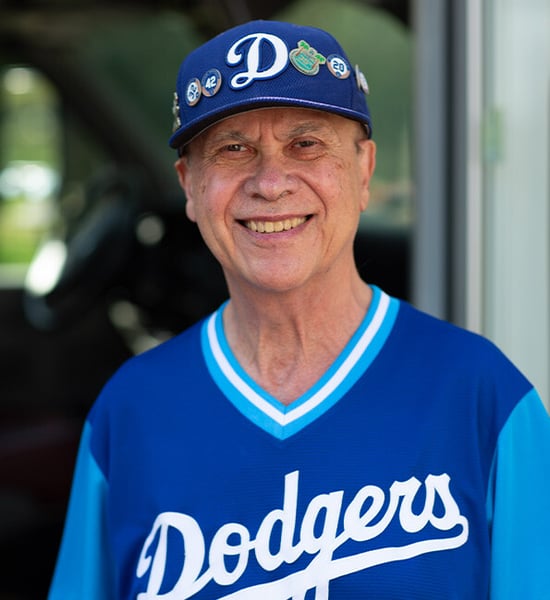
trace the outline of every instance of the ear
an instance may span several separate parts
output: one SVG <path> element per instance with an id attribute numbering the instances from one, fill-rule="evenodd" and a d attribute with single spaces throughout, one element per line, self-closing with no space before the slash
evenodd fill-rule
<path id="1" fill-rule="evenodd" d="M 189 160 L 187 156 L 182 156 L 175 162 L 175 168 L 180 186 L 184 192 L 186 197 L 186 203 L 185 207 L 187 216 L 191 221 L 196 222 L 196 218 L 194 204 L 193 186 L 191 184 L 191 171 L 189 167 Z"/>
<path id="2" fill-rule="evenodd" d="M 370 194 L 370 183 L 375 169 L 376 161 L 376 145 L 374 141 L 369 139 L 363 139 L 358 142 L 359 148 L 359 163 L 361 171 L 361 184 L 362 190 L 361 211 L 365 211 L 368 205 Z"/>

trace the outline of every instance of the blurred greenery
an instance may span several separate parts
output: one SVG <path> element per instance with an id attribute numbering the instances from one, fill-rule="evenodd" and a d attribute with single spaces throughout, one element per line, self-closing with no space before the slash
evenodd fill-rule
<path id="1" fill-rule="evenodd" d="M 5 202 L 0 211 L 0 263 L 15 264 L 28 263 L 35 251 L 43 228 L 38 229 L 29 227 L 24 221 L 27 204 L 25 200 L 20 199 L 15 201 Z"/>
<path id="2" fill-rule="evenodd" d="M 2 108 L 0 124 L 1 153 L 0 162 L 0 263 L 17 264 L 27 264 L 31 259 L 42 236 L 50 225 L 48 218 L 51 200 L 46 193 L 36 187 L 41 183 L 35 179 L 49 172 L 58 172 L 60 168 L 60 130 L 58 120 L 58 99 L 54 90 L 47 80 L 35 70 L 16 65 L 0 72 L 0 104 Z M 24 169 L 30 165 L 35 169 Z"/>
<path id="3" fill-rule="evenodd" d="M 59 131 L 57 119 L 58 106 L 55 91 L 46 79 L 35 70 L 13 65 L 0 74 L 1 81 L 0 90 L 0 104 L 3 118 L 0 122 L 1 149 L 0 164 L 3 168 L 10 161 L 38 161 L 46 163 L 55 168 L 59 167 Z"/>

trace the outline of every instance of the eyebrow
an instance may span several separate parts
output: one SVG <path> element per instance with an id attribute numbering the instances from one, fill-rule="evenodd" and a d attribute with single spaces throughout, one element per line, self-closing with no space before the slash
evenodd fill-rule
<path id="1" fill-rule="evenodd" d="M 301 123 L 289 131 L 288 137 L 294 137 L 310 133 L 315 133 L 321 131 L 328 131 L 330 130 L 325 123 L 319 123 L 314 121 Z"/>
<path id="2" fill-rule="evenodd" d="M 232 130 L 230 131 L 221 131 L 213 134 L 208 141 L 209 143 L 213 143 L 215 144 L 229 140 L 234 140 L 244 142 L 250 141 L 243 133 L 238 130 Z"/>
<path id="3" fill-rule="evenodd" d="M 313 121 L 309 121 L 305 122 L 302 122 L 290 128 L 283 134 L 288 140 L 302 135 L 326 131 L 330 131 L 330 128 L 324 123 L 320 123 Z M 238 142 L 247 143 L 251 142 L 250 138 L 241 131 L 237 129 L 236 130 L 222 131 L 214 133 L 207 143 L 215 145 L 229 140 Z"/>

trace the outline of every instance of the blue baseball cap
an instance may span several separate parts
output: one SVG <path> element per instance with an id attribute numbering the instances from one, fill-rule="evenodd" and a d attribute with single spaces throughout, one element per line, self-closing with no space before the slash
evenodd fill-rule
<path id="1" fill-rule="evenodd" d="M 213 124 L 231 115 L 259 108 L 284 106 L 317 109 L 359 121 L 365 125 L 369 138 L 372 132 L 371 119 L 366 100 L 368 86 L 364 76 L 357 66 L 353 68 L 343 49 L 334 37 L 321 29 L 282 22 L 259 20 L 240 25 L 222 33 L 191 52 L 182 63 L 178 74 L 173 108 L 174 126 L 170 147 L 180 149 L 194 137 Z"/>

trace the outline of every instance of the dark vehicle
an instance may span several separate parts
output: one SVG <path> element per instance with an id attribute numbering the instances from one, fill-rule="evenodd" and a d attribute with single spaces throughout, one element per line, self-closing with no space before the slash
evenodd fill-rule
<path id="1" fill-rule="evenodd" d="M 183 56 L 200 42 L 228 26 L 250 18 L 275 18 L 349 29 L 350 52 L 361 62 L 361 53 L 377 47 L 365 69 L 372 74 L 371 87 L 380 86 L 382 99 L 371 103 L 381 157 L 371 210 L 357 237 L 357 260 L 364 278 L 405 299 L 409 296 L 410 172 L 409 160 L 410 36 L 407 26 L 408 2 L 336 3 L 230 2 L 80 3 L 0 3 L 0 562 L 2 569 L 0 600 L 33 600 L 45 598 L 59 543 L 80 432 L 86 414 L 105 380 L 126 358 L 164 340 L 216 308 L 227 297 L 222 273 L 184 213 L 184 200 L 172 167 L 175 157 L 166 144 L 172 128 L 171 110 L 175 72 Z"/>

